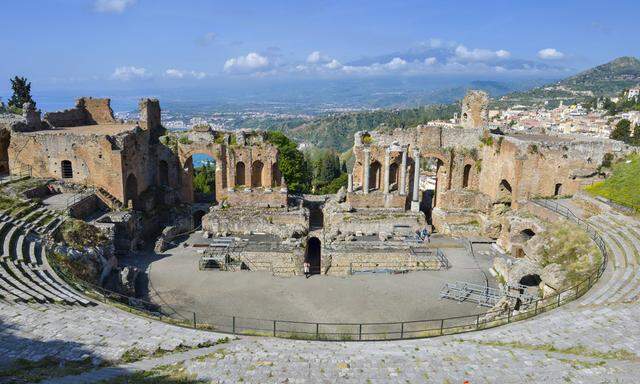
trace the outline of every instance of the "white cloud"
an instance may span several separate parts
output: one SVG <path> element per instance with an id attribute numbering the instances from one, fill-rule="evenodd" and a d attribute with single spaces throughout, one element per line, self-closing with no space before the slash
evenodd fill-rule
<path id="1" fill-rule="evenodd" d="M 259 54 L 255 52 L 251 52 L 245 56 L 239 56 L 235 58 L 231 58 L 226 61 L 224 65 L 224 71 L 229 72 L 253 72 L 265 69 L 270 66 L 270 62 L 268 58 Z"/>
<path id="2" fill-rule="evenodd" d="M 122 67 L 117 67 L 114 71 L 111 76 L 114 79 L 118 80 L 127 81 L 137 79 L 142 79 L 150 77 L 151 75 L 145 68 L 132 66 L 120 66 Z"/>
<path id="3" fill-rule="evenodd" d="M 197 71 L 189 70 L 183 70 L 173 68 L 165 70 L 165 76 L 172 78 L 180 79 L 187 78 L 192 78 L 200 80 L 206 77 L 206 73 Z"/>
<path id="4" fill-rule="evenodd" d="M 547 48 L 539 51 L 538 52 L 538 56 L 540 59 L 547 60 L 553 60 L 560 59 L 564 58 L 565 54 L 559 51 L 554 48 Z"/>
<path id="5" fill-rule="evenodd" d="M 135 4 L 137 0 L 94 0 L 94 9 L 96 12 L 111 13 L 122 13 L 127 8 Z"/>
<path id="6" fill-rule="evenodd" d="M 399 57 L 394 58 L 384 65 L 386 69 L 394 70 L 398 70 L 403 68 L 407 66 L 407 62 Z"/>
<path id="7" fill-rule="evenodd" d="M 335 59 L 332 60 L 324 65 L 324 67 L 325 67 L 332 70 L 338 69 L 342 67 L 342 64 L 338 61 Z"/>
<path id="8" fill-rule="evenodd" d="M 437 63 L 437 58 L 433 57 L 429 57 L 424 60 L 424 63 L 427 65 L 433 65 Z"/>
<path id="9" fill-rule="evenodd" d="M 486 61 L 498 59 L 504 59 L 510 57 L 510 52 L 505 50 L 501 50 L 493 51 L 486 49 L 480 49 L 476 48 L 471 50 L 463 45 L 458 45 L 455 50 L 455 54 L 457 58 L 464 60 L 471 61 Z"/>
<path id="10" fill-rule="evenodd" d="M 318 51 L 313 51 L 315 52 L 310 53 L 307 58 L 307 62 L 312 64 L 324 62 L 330 62 L 331 60 L 330 56 L 325 55 Z"/>

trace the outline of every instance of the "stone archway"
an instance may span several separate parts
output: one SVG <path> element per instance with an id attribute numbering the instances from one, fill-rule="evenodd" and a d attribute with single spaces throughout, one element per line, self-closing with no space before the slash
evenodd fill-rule
<path id="1" fill-rule="evenodd" d="M 193 228 L 196 229 L 200 228 L 202 225 L 202 219 L 206 213 L 204 210 L 197 210 L 192 213 L 193 224 Z"/>
<path id="2" fill-rule="evenodd" d="M 468 188 L 470 184 L 471 171 L 472 167 L 471 164 L 466 164 L 464 167 L 463 174 L 463 178 L 462 187 L 464 188 Z"/>
<path id="3" fill-rule="evenodd" d="M 272 164 L 272 184 L 270 184 L 274 187 L 281 187 L 282 185 L 282 175 L 278 166 L 277 163 L 273 163 L 275 164 Z"/>
<path id="4" fill-rule="evenodd" d="M 262 161 L 258 160 L 257 160 L 252 163 L 251 177 L 251 186 L 252 188 L 261 187 L 263 186 L 263 175 L 264 165 Z"/>
<path id="5" fill-rule="evenodd" d="M 235 186 L 244 186 L 246 185 L 245 178 L 246 177 L 245 172 L 245 163 L 241 161 L 237 163 L 236 162 L 235 171 Z"/>
<path id="6" fill-rule="evenodd" d="M 510 205 L 512 204 L 512 188 L 510 184 L 507 180 L 503 179 L 500 183 L 499 185 L 497 199 L 498 202 Z"/>
<path id="7" fill-rule="evenodd" d="M 381 185 L 381 180 L 382 168 L 381 164 L 377 161 L 373 161 L 370 166 L 369 181 L 369 187 L 370 189 L 379 190 Z"/>
<path id="8" fill-rule="evenodd" d="M 389 181 L 391 187 L 395 184 L 395 189 L 399 189 L 399 167 L 398 163 L 394 162 L 390 164 L 389 169 Z"/>
<path id="9" fill-rule="evenodd" d="M 305 255 L 305 261 L 310 264 L 310 270 L 311 274 L 321 274 L 321 241 L 316 237 L 310 237 L 307 242 L 307 245 Z"/>
<path id="10" fill-rule="evenodd" d="M 554 196 L 561 196 L 562 194 L 562 184 L 560 183 L 556 183 L 555 185 L 554 192 Z"/>
<path id="11" fill-rule="evenodd" d="M 138 189 L 138 185 L 136 176 L 132 172 L 127 178 L 125 184 L 125 206 L 130 206 L 134 209 L 138 208 L 137 207 Z"/>

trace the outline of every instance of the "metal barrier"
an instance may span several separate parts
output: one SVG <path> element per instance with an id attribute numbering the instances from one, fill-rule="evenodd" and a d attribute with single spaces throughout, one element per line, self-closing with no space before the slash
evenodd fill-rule
<path id="1" fill-rule="evenodd" d="M 310 340 L 361 341 L 411 339 L 431 337 L 487 329 L 532 317 L 565 304 L 578 298 L 588 291 L 604 273 L 608 259 L 608 251 L 604 242 L 598 233 L 590 224 L 579 218 L 569 209 L 557 203 L 545 200 L 534 203 L 553 211 L 581 225 L 591 237 L 599 248 L 603 257 L 601 265 L 583 281 L 551 296 L 531 301 L 525 311 L 516 311 L 512 307 L 507 310 L 493 311 L 455 317 L 380 323 L 349 323 L 307 322 L 263 319 L 226 315 L 207 315 L 207 322 L 200 321 L 196 312 L 188 311 L 178 311 L 171 307 L 122 295 L 67 275 L 54 265 L 56 272 L 70 284 L 80 290 L 93 299 L 121 307 L 125 310 L 175 325 L 224 333 L 267 336 Z"/>

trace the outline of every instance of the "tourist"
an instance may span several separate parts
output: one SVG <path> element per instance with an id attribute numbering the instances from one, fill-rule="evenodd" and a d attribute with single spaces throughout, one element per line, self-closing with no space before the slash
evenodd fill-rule
<path id="1" fill-rule="evenodd" d="M 304 273 L 306 278 L 309 278 L 311 274 L 310 271 L 310 263 L 307 261 L 305 261 L 303 265 Z"/>

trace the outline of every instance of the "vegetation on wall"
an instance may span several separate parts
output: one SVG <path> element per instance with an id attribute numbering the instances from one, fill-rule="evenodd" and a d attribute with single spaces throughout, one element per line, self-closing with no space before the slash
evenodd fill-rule
<path id="1" fill-rule="evenodd" d="M 612 139 L 622 141 L 630 145 L 640 146 L 640 124 L 633 127 L 630 121 L 626 119 L 622 119 L 617 123 L 615 128 L 611 131 L 610 138 Z"/>
<path id="2" fill-rule="evenodd" d="M 309 166 L 302 152 L 297 149 L 296 143 L 291 140 L 281 132 L 273 131 L 267 132 L 267 141 L 277 147 L 279 151 L 279 157 L 278 161 L 279 169 L 285 180 L 290 191 L 296 193 L 308 193 L 310 190 L 310 184 L 311 178 Z"/>
<path id="3" fill-rule="evenodd" d="M 311 183 L 314 193 L 319 194 L 328 194 L 337 192 L 342 186 L 346 186 L 347 180 L 346 165 L 340 161 L 339 155 L 336 151 L 328 149 L 319 149 L 315 148 L 305 152 L 305 156 L 309 165 L 311 166 L 311 174 L 312 178 Z"/>
<path id="4" fill-rule="evenodd" d="M 560 269 L 566 273 L 569 286 L 577 284 L 585 280 L 599 267 L 602 262 L 602 254 L 598 248 L 585 231 L 571 222 L 558 222 L 550 223 L 545 232 L 539 235 L 543 237 L 544 247 L 542 251 L 542 267 L 552 264 L 558 264 Z"/>
<path id="5" fill-rule="evenodd" d="M 613 165 L 613 171 L 611 176 L 605 180 L 587 187 L 586 191 L 592 195 L 604 197 L 616 203 L 633 208 L 640 213 L 640 155 L 636 154 L 626 160 Z"/>
<path id="6" fill-rule="evenodd" d="M 83 250 L 87 247 L 91 247 L 104 245 L 108 242 L 108 238 L 96 227 L 81 220 L 73 219 L 69 218 L 62 225 L 60 232 L 63 242 L 74 249 Z"/>

